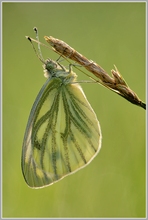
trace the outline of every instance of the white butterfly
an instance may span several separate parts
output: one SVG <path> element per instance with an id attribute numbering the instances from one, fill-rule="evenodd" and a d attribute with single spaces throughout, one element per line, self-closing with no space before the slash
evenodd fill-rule
<path id="1" fill-rule="evenodd" d="M 22 152 L 22 170 L 26 183 L 31 187 L 36 188 L 48 186 L 60 180 L 66 176 L 75 172 L 89 164 L 99 151 L 101 147 L 101 129 L 95 113 L 89 103 L 81 87 L 76 81 L 77 75 L 72 71 L 71 64 L 69 66 L 69 70 L 57 62 L 49 59 L 44 62 L 44 75 L 48 78 L 47 80 L 41 89 L 33 105 L 29 118 L 24 138 Z"/>

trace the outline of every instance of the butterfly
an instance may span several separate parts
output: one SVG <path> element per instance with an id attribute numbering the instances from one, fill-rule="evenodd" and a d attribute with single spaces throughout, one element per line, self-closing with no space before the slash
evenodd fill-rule
<path id="1" fill-rule="evenodd" d="M 31 110 L 26 129 L 23 142 L 21 163 L 22 171 L 25 180 L 28 185 L 33 188 L 39 188 L 48 186 L 79 170 L 89 164 L 98 153 L 101 147 L 101 141 L 102 137 L 99 122 L 95 113 L 87 99 L 81 87 L 76 81 L 77 77 L 76 73 L 73 72 L 72 68 L 72 64 L 69 65 L 69 69 L 67 69 L 57 61 L 50 59 L 43 61 L 44 75 L 47 79 L 37 96 Z"/>

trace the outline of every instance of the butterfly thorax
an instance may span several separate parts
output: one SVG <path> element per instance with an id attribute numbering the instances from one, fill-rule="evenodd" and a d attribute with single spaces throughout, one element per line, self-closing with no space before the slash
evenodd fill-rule
<path id="1" fill-rule="evenodd" d="M 48 59 L 44 62 L 46 63 L 43 65 L 44 72 L 44 76 L 47 78 L 60 78 L 61 80 L 64 84 L 68 84 L 75 81 L 77 77 L 77 76 L 72 70 L 70 66 L 69 70 L 67 69 L 59 63 L 50 59 Z"/>

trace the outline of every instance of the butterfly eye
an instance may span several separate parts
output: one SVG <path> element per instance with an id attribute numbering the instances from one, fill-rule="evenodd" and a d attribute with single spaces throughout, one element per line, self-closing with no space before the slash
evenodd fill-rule
<path id="1" fill-rule="evenodd" d="M 55 69 L 56 69 L 57 65 L 56 63 L 50 60 L 47 60 L 45 66 L 45 67 L 49 72 Z"/>

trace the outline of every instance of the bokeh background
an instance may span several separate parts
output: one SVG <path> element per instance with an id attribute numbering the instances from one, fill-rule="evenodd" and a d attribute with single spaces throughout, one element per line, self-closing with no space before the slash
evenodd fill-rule
<path id="1" fill-rule="evenodd" d="M 145 10 L 146 4 L 142 2 L 140 3 L 64 3 L 7 3 L 5 1 L 2 5 L 2 21 L 3 71 L 2 75 L 3 79 L 3 136 L 2 175 L 2 213 L 3 217 L 19 218 L 24 217 L 32 217 L 36 218 L 49 217 L 146 217 L 146 135 L 145 110 L 130 103 L 114 93 L 99 85 L 93 84 L 82 84 L 85 93 L 97 115 L 101 125 L 103 137 L 102 148 L 98 155 L 87 167 L 49 187 L 37 190 L 29 188 L 24 181 L 21 171 L 21 154 L 23 138 L 29 114 L 33 103 L 40 89 L 46 80 L 43 75 L 42 64 L 36 56 L 30 43 L 25 38 L 26 35 L 35 38 L 35 33 L 32 31 L 34 26 L 38 27 L 41 42 L 46 43 L 43 37 L 46 35 L 61 39 L 90 59 L 96 62 L 109 73 L 109 75 L 114 63 L 129 85 L 144 102 L 146 99 L 146 86 L 145 49 L 146 45 L 145 40 L 145 23 L 146 19 Z M 42 46 L 42 51 L 44 58 L 49 57 L 56 60 L 59 56 L 51 50 Z M 75 71 L 78 75 L 78 80 L 90 80 L 81 72 Z M 64 65 L 68 65 L 68 63 L 63 62 Z"/>

